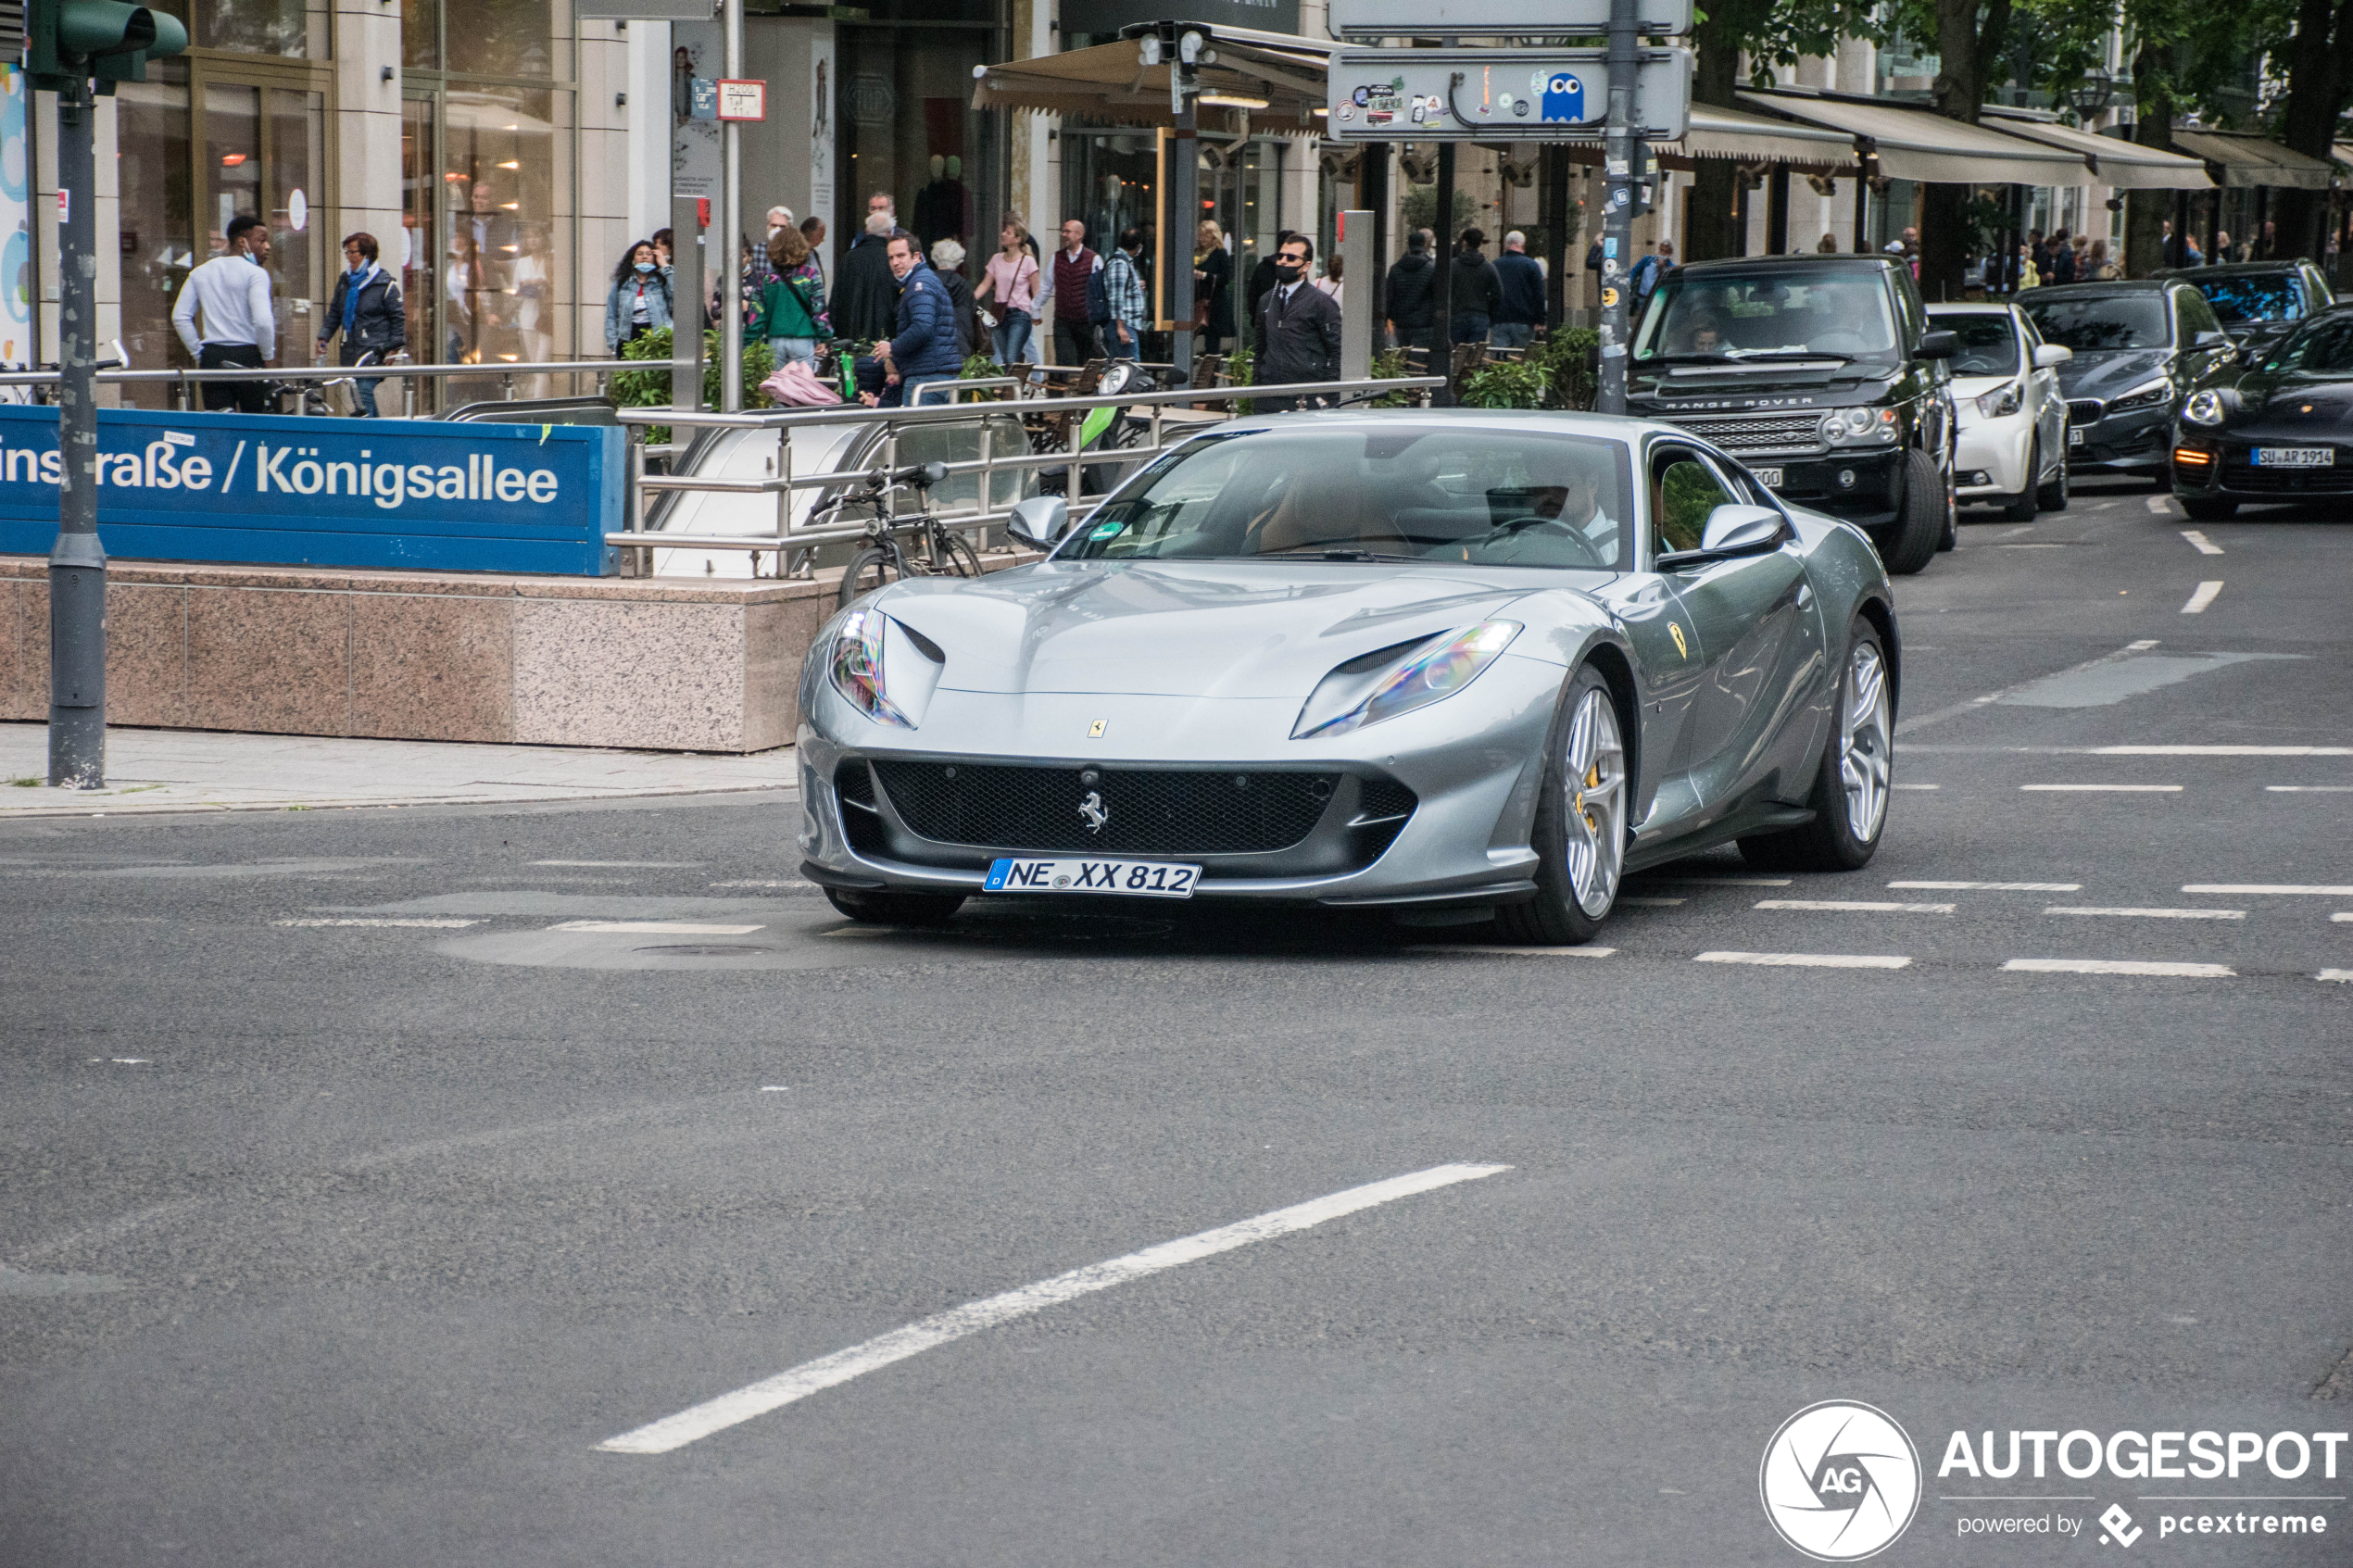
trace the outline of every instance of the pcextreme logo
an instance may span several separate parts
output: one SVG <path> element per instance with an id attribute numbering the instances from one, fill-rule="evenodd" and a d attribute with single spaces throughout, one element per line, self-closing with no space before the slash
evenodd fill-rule
<path id="1" fill-rule="evenodd" d="M 1869 1558 L 1896 1541 L 1912 1523 L 1920 1500 L 1922 1466 L 1917 1450 L 1904 1429 L 1883 1411 L 1866 1404 L 1833 1399 L 1809 1406 L 1789 1418 L 1768 1442 L 1760 1470 L 1760 1497 L 1773 1528 L 1796 1550 L 1818 1562 L 1845 1562 Z"/>

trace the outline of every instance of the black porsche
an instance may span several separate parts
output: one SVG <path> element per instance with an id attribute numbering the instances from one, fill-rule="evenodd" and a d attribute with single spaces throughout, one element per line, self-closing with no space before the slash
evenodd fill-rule
<path id="1" fill-rule="evenodd" d="M 2172 459 L 2174 492 L 2191 519 L 2213 521 L 2228 520 L 2240 505 L 2353 497 L 2353 306 L 2338 306 L 2308 320 L 2229 387 L 2201 388 L 2185 400 L 2178 420 Z"/>

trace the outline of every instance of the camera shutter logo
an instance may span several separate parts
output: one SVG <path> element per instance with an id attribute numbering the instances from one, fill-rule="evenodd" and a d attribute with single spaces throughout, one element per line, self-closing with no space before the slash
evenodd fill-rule
<path id="1" fill-rule="evenodd" d="M 1920 1499 L 1921 1464 L 1912 1441 L 1894 1418 L 1867 1404 L 1832 1400 L 1811 1405 L 1787 1420 L 1768 1442 L 1760 1469 L 1760 1497 L 1768 1518 L 1782 1538 L 1802 1554 L 1820 1562 L 1845 1562 L 1871 1557 L 1899 1538 L 1913 1520 Z"/>

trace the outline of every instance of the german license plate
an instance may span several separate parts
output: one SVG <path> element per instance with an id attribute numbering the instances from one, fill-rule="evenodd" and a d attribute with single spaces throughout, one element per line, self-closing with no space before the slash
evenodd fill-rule
<path id="1" fill-rule="evenodd" d="M 1753 468 L 1751 470 L 1759 483 L 1770 489 L 1779 489 L 1783 483 L 1783 469 L 1777 468 Z"/>
<path id="2" fill-rule="evenodd" d="M 2270 468 L 2318 468 L 2334 466 L 2335 455 L 2334 447 L 2316 448 L 2256 448 L 2252 455 L 2255 465 Z"/>
<path id="3" fill-rule="evenodd" d="M 2068 444 L 2070 447 L 2084 445 L 2084 430 L 2081 427 L 2070 427 L 2068 434 Z"/>
<path id="4" fill-rule="evenodd" d="M 983 890 L 989 893 L 1048 892 L 1185 898 L 1190 897 L 1201 871 L 1198 865 L 1109 859 L 1004 858 L 993 860 Z"/>

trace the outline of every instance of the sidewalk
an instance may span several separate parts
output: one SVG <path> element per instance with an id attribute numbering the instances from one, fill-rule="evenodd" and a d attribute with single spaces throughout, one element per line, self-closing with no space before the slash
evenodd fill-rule
<path id="1" fill-rule="evenodd" d="M 789 746 L 749 756 L 638 752 L 586 748 L 312 737 L 170 730 L 114 729 L 108 733 L 107 789 L 69 792 L 46 787 L 47 729 L 41 723 L 0 723 L 0 820 L 52 816 L 558 800 L 795 788 L 795 755 Z"/>

